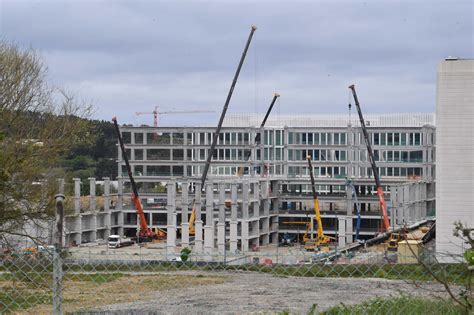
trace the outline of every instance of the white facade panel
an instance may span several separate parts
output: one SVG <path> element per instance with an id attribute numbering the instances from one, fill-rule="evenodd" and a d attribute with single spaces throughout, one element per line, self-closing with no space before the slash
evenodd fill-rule
<path id="1" fill-rule="evenodd" d="M 461 254 L 465 245 L 453 235 L 454 222 L 460 221 L 470 227 L 474 227 L 474 208 L 473 204 L 474 192 L 474 66 L 474 60 L 450 60 L 439 63 L 437 76 L 436 143 L 437 160 L 436 165 L 436 200 L 437 226 L 436 247 L 438 253 Z"/>

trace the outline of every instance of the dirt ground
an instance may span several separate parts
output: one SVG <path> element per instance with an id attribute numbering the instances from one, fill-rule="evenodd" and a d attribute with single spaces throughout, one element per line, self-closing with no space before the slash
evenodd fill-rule
<path id="1" fill-rule="evenodd" d="M 87 314 L 187 314 L 227 314 L 274 313 L 286 311 L 292 314 L 306 314 L 315 304 L 320 311 L 342 303 L 346 305 L 355 304 L 377 297 L 385 297 L 405 293 L 411 295 L 436 296 L 443 295 L 442 286 L 432 283 L 426 283 L 421 286 L 398 280 L 373 279 L 289 277 L 285 277 L 247 272 L 214 272 L 209 274 L 199 273 L 200 277 L 211 276 L 225 277 L 226 281 L 213 281 L 209 284 L 192 287 L 184 287 L 161 291 L 148 292 L 145 299 L 129 303 L 118 303 L 88 311 Z M 194 277 L 196 273 L 188 272 L 190 279 Z M 178 274 L 183 275 L 183 271 Z"/>

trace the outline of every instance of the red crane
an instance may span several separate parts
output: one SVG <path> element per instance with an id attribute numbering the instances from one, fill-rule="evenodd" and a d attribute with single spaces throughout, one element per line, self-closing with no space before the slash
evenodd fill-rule
<path id="1" fill-rule="evenodd" d="M 381 185 L 380 177 L 376 165 L 374 155 L 370 142 L 369 137 L 366 126 L 360 106 L 357 95 L 355 89 L 355 85 L 350 85 L 349 87 L 352 91 L 353 96 L 358 114 L 362 129 L 367 149 L 370 162 L 376 185 L 377 193 L 382 213 L 383 219 L 383 232 L 387 232 L 390 228 L 390 224 L 388 216 L 387 208 L 384 197 L 384 193 L 383 188 Z"/>
<path id="2" fill-rule="evenodd" d="M 139 223 L 140 227 L 139 232 L 139 237 L 146 240 L 157 239 L 163 239 L 166 234 L 163 230 L 158 229 L 157 233 L 154 232 L 149 228 L 138 193 L 137 187 L 133 177 L 127 154 L 119 128 L 116 117 L 113 117 L 112 120 L 113 121 L 116 133 L 122 153 L 123 158 L 125 162 L 126 166 L 132 189 L 132 201 L 139 217 Z"/>

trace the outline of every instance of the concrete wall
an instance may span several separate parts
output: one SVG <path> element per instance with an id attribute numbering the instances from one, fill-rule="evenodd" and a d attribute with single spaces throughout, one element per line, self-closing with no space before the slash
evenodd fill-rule
<path id="1" fill-rule="evenodd" d="M 437 225 L 436 248 L 437 252 L 445 252 L 451 254 L 460 254 L 465 245 L 458 239 L 453 236 L 453 222 L 460 221 L 474 228 L 474 210 L 473 206 L 474 184 L 474 60 L 447 60 L 441 62 L 438 67 L 437 78 L 437 104 L 436 109 L 437 113 L 436 146 L 437 157 L 436 168 L 436 209 Z"/>

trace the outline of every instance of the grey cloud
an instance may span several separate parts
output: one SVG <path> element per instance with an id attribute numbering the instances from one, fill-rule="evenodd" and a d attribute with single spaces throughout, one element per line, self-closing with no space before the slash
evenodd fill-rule
<path id="1" fill-rule="evenodd" d="M 182 109 L 202 107 L 221 109 L 251 24 L 257 24 L 257 31 L 232 100 L 230 112 L 264 112 L 274 90 L 281 93 L 281 113 L 345 112 L 348 98 L 346 85 L 356 82 L 366 111 L 379 112 L 434 111 L 436 64 L 447 55 L 473 56 L 473 4 L 469 1 L 442 2 L 406 1 L 356 2 L 352 1 L 298 2 L 230 2 L 70 1 L 4 1 L 2 5 L 1 26 L 2 37 L 39 50 L 48 65 L 54 82 L 76 90 L 86 98 L 92 98 L 97 106 L 97 117 L 107 119 L 116 114 L 133 123 L 151 123 L 151 117 L 134 117 L 134 111 L 150 111 L 155 104 Z M 216 121 L 217 115 L 166 116 L 162 124 L 192 123 Z"/>

